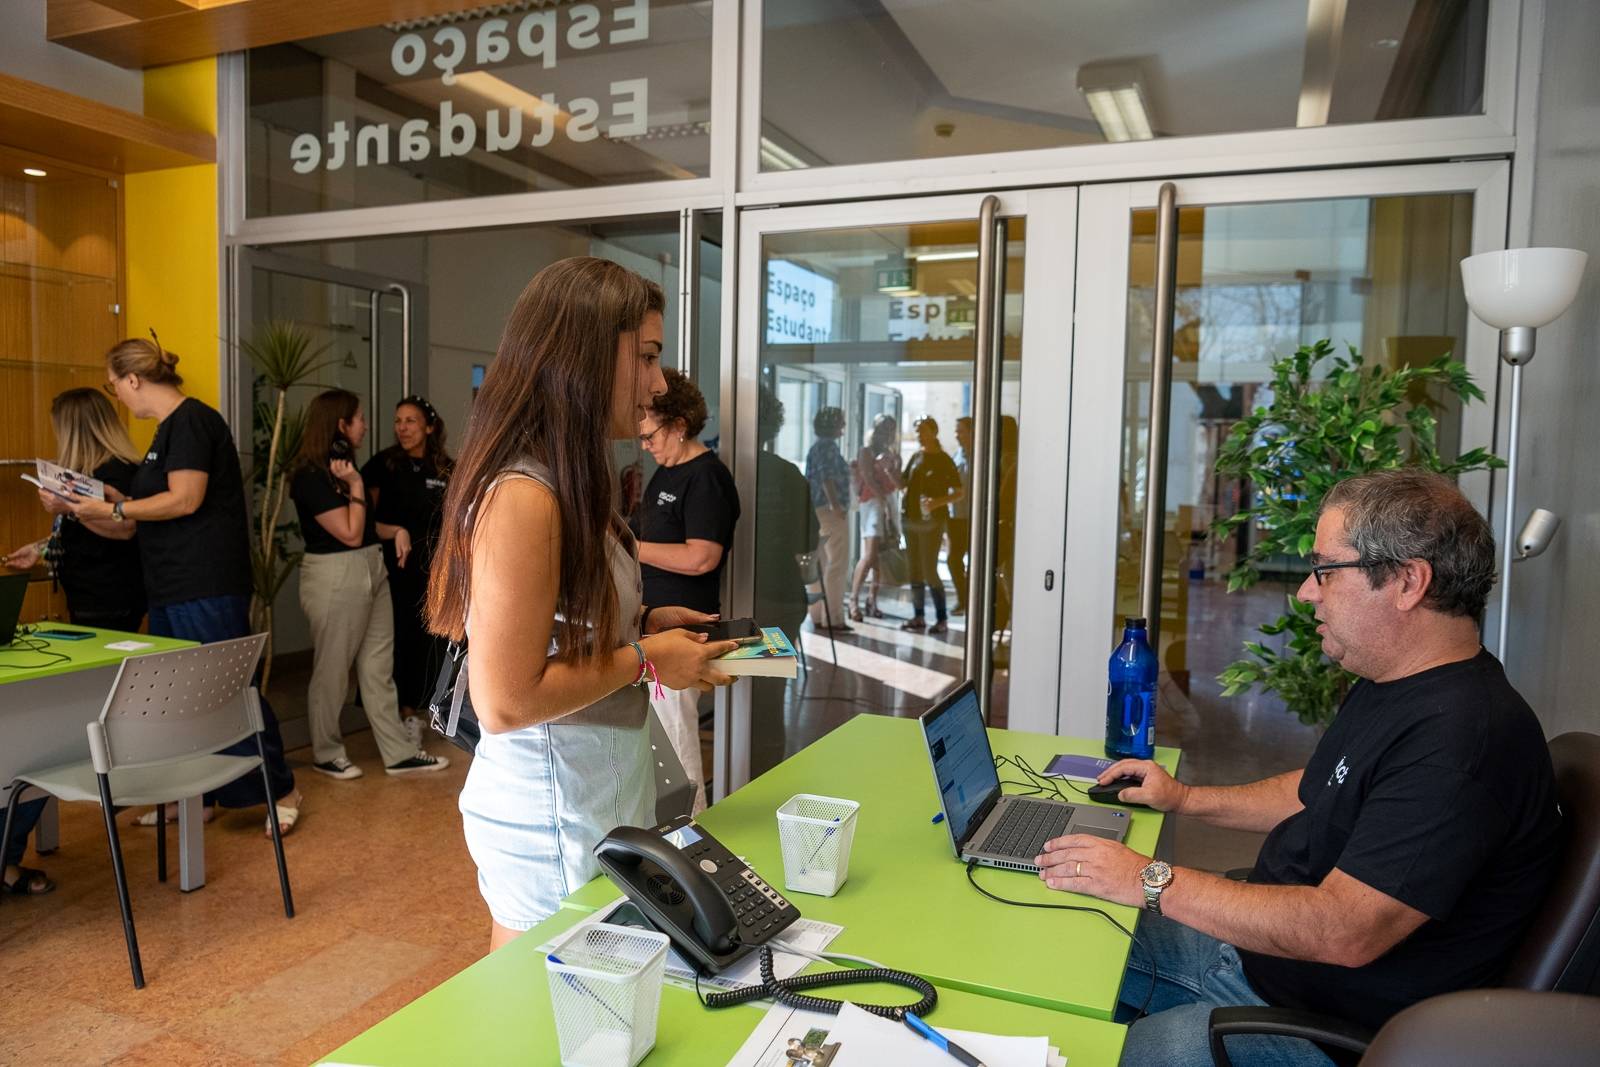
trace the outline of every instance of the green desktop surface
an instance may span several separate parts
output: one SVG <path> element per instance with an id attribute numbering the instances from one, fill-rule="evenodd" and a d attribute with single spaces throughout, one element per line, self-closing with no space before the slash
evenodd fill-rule
<path id="1" fill-rule="evenodd" d="M 450 1064 L 551 1066 L 560 1060 L 542 945 L 584 919 L 582 911 L 563 909 L 508 946 L 489 955 L 331 1053 L 321 1062 L 396 1067 Z M 1116 1064 L 1125 1036 L 1124 1026 L 943 989 L 929 1021 L 936 1026 L 1024 1036 L 1044 1035 L 1067 1056 L 1072 1067 Z M 713 1010 L 702 1007 L 691 989 L 665 984 L 662 990 L 655 1046 L 642 1062 L 650 1067 L 720 1067 L 728 1062 L 764 1015 L 764 1003 Z M 894 986 L 862 985 L 847 989 L 850 996 L 869 1003 L 910 1003 L 917 994 Z"/>
<path id="2" fill-rule="evenodd" d="M 114 665 L 129 657 L 193 647 L 197 642 L 137 633 L 127 633 L 51 622 L 40 624 L 40 628 L 91 633 L 91 637 L 79 640 L 63 640 L 23 636 L 9 645 L 0 646 L 0 684 L 10 683 Z M 110 649 L 107 644 L 125 641 L 138 642 L 149 646 L 131 650 Z"/>
<path id="3" fill-rule="evenodd" d="M 783 869 L 775 812 L 793 794 L 809 793 L 846 798 L 860 803 L 846 884 L 831 898 L 784 891 L 804 916 L 844 926 L 832 948 L 925 976 L 943 989 L 962 990 L 994 999 L 1111 1020 L 1130 945 L 1129 939 L 1098 914 L 1014 907 L 983 898 L 969 883 L 945 825 L 932 820 L 941 808 L 918 721 L 863 713 L 702 813 L 699 822 L 773 885 L 783 888 Z M 1035 873 L 978 868 L 974 876 L 989 892 L 1020 901 L 1098 906 L 1132 930 L 1139 910 L 1046 888 Z M 996 755 L 1022 757 L 1037 770 L 1060 752 L 1104 756 L 1100 741 L 990 729 L 990 740 Z M 1127 845 L 1145 855 L 1153 854 L 1164 815 L 1131 808 L 1132 816 Z M 602 875 L 567 898 L 565 908 L 590 912 L 616 899 L 620 891 Z M 1156 761 L 1175 773 L 1180 752 L 1158 747 Z M 1022 781 L 1019 772 L 1005 767 L 1001 782 Z M 1088 801 L 1062 782 L 1070 799 Z M 1007 784 L 1006 793 L 1027 791 Z"/>

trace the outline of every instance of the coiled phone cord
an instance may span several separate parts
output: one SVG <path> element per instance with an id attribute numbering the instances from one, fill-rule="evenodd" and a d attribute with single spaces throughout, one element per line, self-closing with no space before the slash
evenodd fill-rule
<path id="1" fill-rule="evenodd" d="M 882 982 L 904 986 L 922 994 L 922 999 L 913 1005 L 875 1005 L 857 1004 L 861 1009 L 891 1020 L 900 1021 L 908 1011 L 922 1018 L 929 1014 L 937 1004 L 937 994 L 933 985 L 917 975 L 880 967 L 856 968 L 800 975 L 785 979 L 776 978 L 771 946 L 762 946 L 759 959 L 762 984 L 701 997 L 707 1008 L 719 1008 L 770 997 L 778 1002 L 798 1009 L 836 1015 L 843 1001 L 806 995 L 800 991 L 836 985 Z"/>

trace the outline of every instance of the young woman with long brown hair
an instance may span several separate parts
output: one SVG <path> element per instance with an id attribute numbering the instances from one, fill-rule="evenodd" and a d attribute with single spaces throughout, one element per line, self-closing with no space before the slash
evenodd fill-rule
<path id="1" fill-rule="evenodd" d="M 446 497 L 441 541 L 430 579 L 428 610 L 431 630 L 457 641 L 470 636 L 468 675 L 472 704 L 483 730 L 460 800 L 465 835 L 493 921 L 491 948 L 498 948 L 555 911 L 561 898 L 599 873 L 591 851 L 600 838 L 619 824 L 653 825 L 655 792 L 646 722 L 650 707 L 641 683 L 704 689 L 731 681 L 709 661 L 735 647 L 675 628 L 713 618 L 678 606 L 644 606 L 634 539 L 617 513 L 609 442 L 634 438 L 651 398 L 665 391 L 661 368 L 663 295 L 659 286 L 609 261 L 579 256 L 541 269 L 518 298 L 478 397 Z"/>
<path id="2" fill-rule="evenodd" d="M 306 697 L 315 771 L 340 780 L 358 779 L 364 772 L 347 757 L 339 725 L 351 667 L 355 666 L 363 706 L 387 774 L 398 776 L 439 771 L 448 766 L 448 759 L 427 754 L 401 724 L 394 678 L 394 628 L 389 581 L 362 476 L 352 461 L 368 430 L 358 395 L 343 389 L 329 389 L 315 396 L 308 405 L 302 444 L 288 472 L 305 548 L 299 583 L 299 600 L 310 624 L 313 647 L 313 666 Z"/>

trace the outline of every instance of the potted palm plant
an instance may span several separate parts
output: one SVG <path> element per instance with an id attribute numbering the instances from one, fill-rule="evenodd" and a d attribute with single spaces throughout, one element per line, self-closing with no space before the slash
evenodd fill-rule
<path id="1" fill-rule="evenodd" d="M 311 334 L 296 322 L 274 319 L 260 326 L 253 339 L 238 342 L 255 366 L 257 387 L 267 389 L 267 399 L 258 399 L 254 408 L 254 463 L 251 471 L 256 495 L 251 535 L 253 592 L 252 625 L 268 634 L 263 660 L 261 691 L 266 692 L 272 666 L 273 612 L 276 597 L 304 554 L 289 547 L 297 530 L 296 523 L 280 521 L 288 484 L 284 473 L 299 449 L 304 427 L 304 410 L 289 407 L 289 390 L 308 384 L 317 372 L 334 361 L 321 359 L 329 346 L 312 347 Z"/>
<path id="2" fill-rule="evenodd" d="M 1250 523 L 1258 536 L 1228 575 L 1228 593 L 1253 587 L 1270 561 L 1304 558 L 1314 547 L 1316 515 L 1326 492 L 1337 482 L 1352 475 L 1405 466 L 1418 466 L 1449 475 L 1505 466 L 1502 460 L 1479 447 L 1448 459 L 1438 447 L 1437 397 L 1442 393 L 1466 403 L 1485 399 L 1461 363 L 1445 355 L 1425 364 L 1392 368 L 1366 361 L 1354 347 L 1338 357 L 1330 341 L 1321 340 L 1273 363 L 1270 401 L 1235 424 L 1217 456 L 1215 471 L 1246 481 L 1245 507 L 1213 524 L 1209 536 L 1223 540 Z M 1277 694 L 1304 723 L 1325 725 L 1333 719 L 1353 677 L 1323 655 L 1312 608 L 1290 595 L 1285 613 L 1258 628 L 1263 637 L 1282 639 L 1274 649 L 1268 641 L 1245 641 L 1246 656 L 1229 665 L 1218 677 L 1226 697 L 1257 687 Z"/>

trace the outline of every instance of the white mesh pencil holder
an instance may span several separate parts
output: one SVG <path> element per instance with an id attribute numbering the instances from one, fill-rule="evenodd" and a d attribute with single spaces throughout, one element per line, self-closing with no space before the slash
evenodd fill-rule
<path id="1" fill-rule="evenodd" d="M 859 804 L 853 801 L 808 794 L 797 794 L 778 808 L 777 815 L 785 875 L 785 887 L 790 891 L 829 896 L 834 895 L 846 880 L 853 837 Z"/>
<path id="2" fill-rule="evenodd" d="M 546 960 L 554 1016 L 563 1067 L 635 1067 L 654 1046 L 668 937 L 660 933 L 599 923 L 581 927 L 553 948 Z"/>

